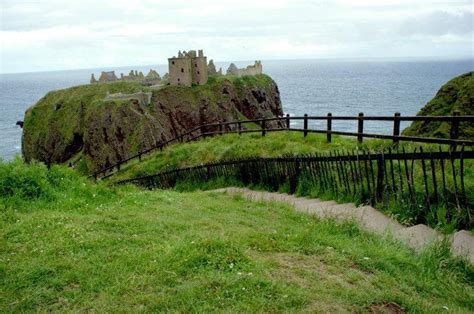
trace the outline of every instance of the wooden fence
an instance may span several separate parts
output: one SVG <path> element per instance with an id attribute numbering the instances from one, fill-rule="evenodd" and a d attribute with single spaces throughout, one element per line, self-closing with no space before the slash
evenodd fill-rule
<path id="1" fill-rule="evenodd" d="M 463 227 L 470 226 L 473 220 L 473 208 L 472 189 L 467 195 L 465 180 L 466 164 L 473 166 L 474 150 L 465 150 L 464 145 L 460 151 L 436 151 L 424 152 L 422 148 L 411 152 L 389 150 L 385 152 L 374 154 L 367 151 L 359 151 L 270 158 L 256 158 L 228 160 L 192 167 L 171 170 L 152 175 L 120 181 L 119 184 L 133 183 L 150 189 L 157 188 L 171 188 L 179 184 L 188 183 L 198 185 L 220 178 L 231 184 L 253 185 L 264 186 L 274 191 L 286 186 L 290 194 L 305 188 L 317 189 L 318 193 L 331 192 L 335 197 L 344 195 L 361 202 L 371 204 L 389 202 L 394 200 L 406 207 L 417 211 L 417 223 L 423 223 L 427 212 L 434 206 L 444 205 L 447 210 L 447 220 L 456 217 Z"/>
<path id="2" fill-rule="evenodd" d="M 175 143 L 194 141 L 205 137 L 231 133 L 243 134 L 244 133 L 260 133 L 264 137 L 268 132 L 287 131 L 291 131 L 302 132 L 305 137 L 310 133 L 321 133 L 325 134 L 328 142 L 332 142 L 332 134 L 357 137 L 359 143 L 362 143 L 364 138 L 370 138 L 387 139 L 392 140 L 395 145 L 400 141 L 407 141 L 450 145 L 453 150 L 457 145 L 474 146 L 474 140 L 459 140 L 458 135 L 461 122 L 470 122 L 474 123 L 474 116 L 461 116 L 457 111 L 451 116 L 401 116 L 400 113 L 395 113 L 394 116 L 364 116 L 363 112 L 356 116 L 332 116 L 331 112 L 324 116 L 308 116 L 308 115 L 292 117 L 289 115 L 282 117 L 248 120 L 214 123 L 201 125 L 182 134 L 179 134 L 170 140 L 163 142 L 158 142 L 152 147 L 93 173 L 91 176 L 96 179 L 100 176 L 107 177 L 113 174 L 114 170 L 119 170 L 123 164 L 135 159 L 142 160 L 142 156 L 156 150 L 160 150 L 169 145 Z M 400 135 L 400 121 L 448 122 L 451 124 L 450 139 L 424 137 L 406 136 Z M 386 121 L 393 122 L 393 130 L 392 135 L 382 134 L 364 133 L 364 121 Z M 332 121 L 352 121 L 357 121 L 357 132 L 349 132 L 332 130 Z M 312 129 L 308 127 L 308 121 L 326 121 L 326 129 Z M 303 128 L 293 128 L 290 121 L 303 121 Z M 253 125 L 253 128 L 245 127 L 250 124 Z"/>

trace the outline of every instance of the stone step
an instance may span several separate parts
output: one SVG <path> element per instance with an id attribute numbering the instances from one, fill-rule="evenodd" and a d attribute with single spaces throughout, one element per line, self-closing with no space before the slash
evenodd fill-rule
<path id="1" fill-rule="evenodd" d="M 225 192 L 232 195 L 240 194 L 247 199 L 259 201 L 270 201 L 283 202 L 294 206 L 295 210 L 322 218 L 332 218 L 343 221 L 356 220 L 363 229 L 382 235 L 389 234 L 415 250 L 419 251 L 436 241 L 443 239 L 443 235 L 428 226 L 421 224 L 409 227 L 405 227 L 399 223 L 370 206 L 356 207 L 353 203 L 339 204 L 334 201 L 323 201 L 319 199 L 309 199 L 283 193 L 277 193 L 254 191 L 244 188 L 225 188 L 208 192 Z M 459 256 L 466 256 L 471 263 L 474 264 L 474 236 L 471 232 L 462 230 L 450 236 L 451 245 L 453 254 Z"/>
<path id="2" fill-rule="evenodd" d="M 315 206 L 313 211 L 318 217 L 323 218 L 330 218 L 344 221 L 345 220 L 352 220 L 355 216 L 355 212 L 359 209 L 352 203 L 347 203 L 345 204 L 329 204 L 325 206 Z"/>
<path id="3" fill-rule="evenodd" d="M 431 228 L 423 224 L 419 224 L 407 228 L 403 228 L 399 230 L 394 234 L 396 238 L 402 241 L 410 247 L 416 250 L 420 250 L 438 240 L 442 240 L 442 235 L 438 232 Z"/>
<path id="4" fill-rule="evenodd" d="M 474 236 L 470 231 L 462 230 L 457 232 L 453 235 L 451 240 L 453 253 L 457 255 L 462 255 L 467 257 L 471 264 L 474 264 Z"/>
<path id="5" fill-rule="evenodd" d="M 379 234 L 383 234 L 387 233 L 394 234 L 404 228 L 401 224 L 394 220 L 388 217 L 371 206 L 364 206 L 359 208 L 358 215 L 356 218 L 359 222 L 361 226 L 370 231 L 375 232 Z"/>

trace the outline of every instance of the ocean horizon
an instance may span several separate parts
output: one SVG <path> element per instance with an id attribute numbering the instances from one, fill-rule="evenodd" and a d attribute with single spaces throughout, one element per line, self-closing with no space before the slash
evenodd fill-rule
<path id="1" fill-rule="evenodd" d="M 434 96 L 441 86 L 454 77 L 474 70 L 474 59 L 439 60 L 430 58 L 423 60 L 416 58 L 411 59 L 385 58 L 366 60 L 348 58 L 343 59 L 262 60 L 264 72 L 275 80 L 279 88 L 284 112 L 293 115 L 326 115 L 329 111 L 334 115 L 357 115 L 360 111 L 367 115 L 392 115 L 396 112 L 406 115 L 414 115 Z M 127 73 L 132 69 L 147 73 L 150 68 L 157 70 L 161 76 L 169 69 L 166 64 L 156 65 L 111 67 L 84 69 L 0 74 L 0 158 L 8 160 L 21 153 L 21 128 L 15 125 L 17 121 L 23 120 L 25 110 L 34 104 L 49 91 L 56 90 L 89 83 L 90 76 L 93 72 L 97 78 L 101 71 L 115 70 L 116 74 Z M 391 127 L 387 123 L 374 121 L 366 124 L 366 132 L 391 133 Z M 356 131 L 355 122 L 334 121 L 333 130 Z M 215 62 L 217 68 L 221 67 L 225 71 L 231 62 Z M 311 122 L 310 128 L 324 128 L 323 122 Z M 239 61 L 234 63 L 239 67 L 246 66 L 254 61 Z M 409 124 L 404 123 L 402 129 Z"/>

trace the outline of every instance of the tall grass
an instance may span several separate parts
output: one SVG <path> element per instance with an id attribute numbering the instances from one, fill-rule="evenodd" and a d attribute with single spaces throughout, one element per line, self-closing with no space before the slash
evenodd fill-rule
<path id="1" fill-rule="evenodd" d="M 49 169 L 42 163 L 34 162 L 26 165 L 20 158 L 17 158 L 10 162 L 6 162 L 0 161 L 0 208 L 6 209 L 25 210 L 30 210 L 34 208 L 61 208 L 80 207 L 105 201 L 114 194 L 113 190 L 106 187 L 105 184 L 93 184 L 89 180 L 73 170 L 64 166 L 54 165 Z"/>

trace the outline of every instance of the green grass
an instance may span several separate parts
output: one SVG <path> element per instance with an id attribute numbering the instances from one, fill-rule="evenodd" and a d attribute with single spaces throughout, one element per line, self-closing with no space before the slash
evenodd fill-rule
<path id="1" fill-rule="evenodd" d="M 112 177 L 113 181 L 156 173 L 165 170 L 189 166 L 193 166 L 224 159 L 247 157 L 269 157 L 289 155 L 343 151 L 368 150 L 375 152 L 391 146 L 393 142 L 384 140 L 366 140 L 358 146 L 357 139 L 339 136 L 333 136 L 332 143 L 327 143 L 326 135 L 316 134 L 311 134 L 306 137 L 300 132 L 270 132 L 264 137 L 259 133 L 236 135 L 238 134 L 227 134 L 199 140 L 199 141 L 181 144 L 177 144 L 167 147 L 162 151 L 157 151 L 145 158 L 142 163 L 132 162 L 122 167 L 121 171 Z M 421 144 L 401 143 L 401 147 L 411 150 L 415 147 L 419 147 Z M 427 145 L 422 145 L 427 149 Z"/>
<path id="2" fill-rule="evenodd" d="M 89 182 L 68 169 L 56 165 L 50 170 L 39 164 L 26 166 L 17 160 L 12 163 L 0 163 L 0 312 L 61 311 L 130 312 L 141 311 L 198 312 L 218 311 L 233 312 L 286 312 L 290 311 L 331 312 L 369 311 L 373 305 L 395 302 L 410 312 L 443 312 L 447 307 L 451 312 L 474 312 L 474 269 L 462 261 L 451 257 L 446 245 L 440 244 L 417 256 L 401 244 L 362 231 L 352 223 L 339 224 L 329 220 L 320 220 L 295 212 L 287 206 L 275 203 L 248 202 L 239 197 L 201 192 L 145 191 L 129 185 L 112 189 Z"/>
<path id="3" fill-rule="evenodd" d="M 459 111 L 461 115 L 474 115 L 474 108 L 472 101 L 474 94 L 474 72 L 469 72 L 452 79 L 441 87 L 434 98 L 427 103 L 416 115 L 429 116 L 437 116 L 452 115 L 454 111 Z M 403 131 L 403 135 L 414 136 L 420 136 L 446 138 L 450 138 L 451 123 L 447 122 L 432 122 L 416 121 Z M 459 129 L 459 138 L 470 140 L 474 140 L 474 122 L 461 122 Z"/>
<path id="4" fill-rule="evenodd" d="M 122 179 L 131 178 L 153 174 L 170 169 L 193 166 L 225 159 L 260 156 L 265 157 L 299 154 L 352 151 L 356 149 L 378 152 L 392 147 L 392 142 L 385 140 L 366 140 L 360 146 L 354 138 L 334 136 L 332 143 L 326 143 L 326 135 L 310 134 L 305 138 L 300 132 L 277 132 L 270 133 L 263 137 L 259 134 L 249 134 L 237 135 L 229 134 L 206 139 L 195 142 L 175 145 L 166 148 L 161 152 L 156 152 L 146 158 L 140 163 L 136 161 L 124 166 L 120 172 L 111 177 L 111 183 Z M 464 167 L 464 179 L 467 199 L 464 207 L 459 213 L 455 208 L 453 197 L 454 185 L 449 164 L 445 163 L 446 170 L 447 196 L 449 205 L 431 205 L 428 210 L 423 209 L 424 199 L 424 188 L 423 176 L 420 162 L 415 162 L 414 183 L 417 202 L 410 200 L 405 182 L 405 195 L 389 193 L 384 193 L 384 199 L 376 204 L 377 208 L 384 211 L 402 223 L 409 225 L 420 223 L 425 223 L 446 233 L 450 233 L 457 229 L 473 229 L 473 220 L 467 213 L 474 203 L 474 164 L 473 160 L 466 160 Z M 335 193 L 322 189 L 318 183 L 301 177 L 298 194 L 327 199 L 333 199 L 343 202 L 352 202 L 361 203 L 360 197 L 345 193 Z M 402 142 L 399 147 L 411 152 L 416 148 L 423 147 L 424 151 L 438 150 L 438 146 L 406 142 Z M 436 172 L 439 191 L 441 195 L 441 172 L 438 164 Z M 185 185 L 190 190 L 204 188 L 203 181 L 197 184 Z M 431 175 L 431 165 L 427 163 L 427 173 Z M 459 164 L 456 162 L 456 170 L 459 178 Z M 221 180 L 222 186 L 227 186 L 231 184 Z M 452 212 L 452 218 L 448 219 L 448 211 Z M 403 164 L 401 176 L 405 176 Z"/>

